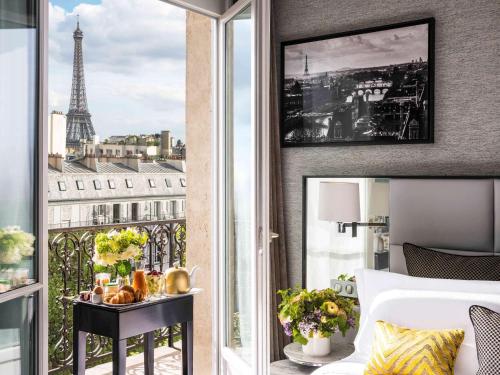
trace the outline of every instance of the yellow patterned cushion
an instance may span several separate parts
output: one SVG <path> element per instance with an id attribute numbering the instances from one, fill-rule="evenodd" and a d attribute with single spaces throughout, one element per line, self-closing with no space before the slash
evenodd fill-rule
<path id="1" fill-rule="evenodd" d="M 369 375 L 453 375 L 454 365 L 458 350 L 464 338 L 464 331 L 460 329 L 438 330 L 421 330 L 405 328 L 382 321 L 376 321 L 375 336 L 372 346 L 372 354 L 364 374 Z"/>

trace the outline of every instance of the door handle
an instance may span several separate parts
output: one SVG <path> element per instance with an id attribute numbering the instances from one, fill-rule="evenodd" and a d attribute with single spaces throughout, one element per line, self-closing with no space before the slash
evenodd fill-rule
<path id="1" fill-rule="evenodd" d="M 272 231 L 270 231 L 270 239 L 269 241 L 271 244 L 272 240 L 279 238 L 279 234 Z"/>

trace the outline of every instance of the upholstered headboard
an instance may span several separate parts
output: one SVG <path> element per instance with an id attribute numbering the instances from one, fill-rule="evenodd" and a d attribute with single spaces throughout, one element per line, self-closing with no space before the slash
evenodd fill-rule
<path id="1" fill-rule="evenodd" d="M 406 242 L 447 252 L 471 255 L 500 255 L 500 178 L 390 178 L 390 272 L 408 274 L 401 246 Z"/>

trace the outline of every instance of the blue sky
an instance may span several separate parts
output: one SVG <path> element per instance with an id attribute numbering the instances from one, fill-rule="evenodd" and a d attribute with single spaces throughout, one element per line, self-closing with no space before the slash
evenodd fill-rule
<path id="1" fill-rule="evenodd" d="M 59 6 L 69 12 L 70 12 L 78 5 L 82 3 L 91 4 L 100 4 L 102 0 L 89 0 L 85 1 L 73 0 L 52 0 L 49 2 L 53 5 Z"/>
<path id="2" fill-rule="evenodd" d="M 74 44 L 72 34 L 76 25 L 76 15 L 80 14 L 80 27 L 84 34 L 83 53 L 88 104 L 95 130 L 101 139 L 113 135 L 149 133 L 170 129 L 176 138 L 185 139 L 185 11 L 179 8 L 158 0 L 49 0 L 49 110 L 57 110 L 67 113 L 71 86 L 73 54 Z"/>

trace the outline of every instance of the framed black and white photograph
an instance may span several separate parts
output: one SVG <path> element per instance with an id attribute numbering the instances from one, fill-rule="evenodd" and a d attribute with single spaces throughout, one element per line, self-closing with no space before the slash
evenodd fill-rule
<path id="1" fill-rule="evenodd" d="M 283 147 L 416 143 L 433 143 L 434 31 L 434 18 L 404 23 L 285 42 L 281 46 L 281 121 L 280 125 L 281 143 Z"/>

